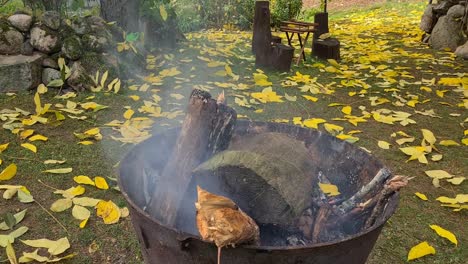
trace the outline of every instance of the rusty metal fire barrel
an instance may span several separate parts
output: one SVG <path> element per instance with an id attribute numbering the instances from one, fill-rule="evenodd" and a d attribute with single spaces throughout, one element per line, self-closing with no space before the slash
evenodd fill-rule
<path id="1" fill-rule="evenodd" d="M 140 243 L 143 257 L 146 263 L 158 264 L 163 263 L 177 264 L 202 263 L 217 263 L 217 247 L 213 244 L 202 241 L 198 235 L 189 233 L 182 230 L 164 225 L 145 211 L 145 207 L 150 199 L 159 174 L 163 168 L 177 139 L 179 128 L 172 128 L 152 137 L 134 148 L 121 163 L 119 183 L 122 192 L 129 206 L 132 222 Z M 358 264 L 365 263 L 384 225 L 397 208 L 399 193 L 394 193 L 389 199 L 381 214 L 377 218 L 374 224 L 368 228 L 332 241 L 292 246 L 276 245 L 261 243 L 257 245 L 242 245 L 235 248 L 224 248 L 222 254 L 222 264 L 239 263 L 245 264 L 252 263 L 270 264 L 275 263 L 288 264 L 311 263 Z M 361 149 L 353 145 L 320 131 L 307 129 L 295 126 L 273 123 L 239 121 L 236 125 L 233 137 L 242 137 L 254 134 L 271 132 L 284 134 L 304 142 L 307 147 L 312 153 L 317 167 L 326 172 L 332 182 L 337 185 L 345 199 L 350 197 L 371 181 L 385 166 L 377 159 Z"/>

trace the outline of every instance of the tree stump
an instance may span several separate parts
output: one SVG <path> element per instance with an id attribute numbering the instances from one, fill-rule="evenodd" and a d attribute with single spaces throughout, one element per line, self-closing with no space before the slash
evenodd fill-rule
<path id="1" fill-rule="evenodd" d="M 269 1 L 257 1 L 255 8 L 254 27 L 252 43 L 252 50 L 256 57 L 256 66 L 259 67 L 272 69 L 280 71 L 289 71 L 294 54 L 294 49 L 290 47 L 281 44 L 281 37 L 272 37 L 270 26 L 270 18 Z"/>
<path id="2" fill-rule="evenodd" d="M 341 59 L 340 54 L 340 42 L 335 38 L 330 38 L 322 40 L 317 38 L 318 39 L 314 39 L 313 44 L 312 51 L 312 55 L 320 59 L 326 60 L 329 59 L 334 59 L 338 61 Z"/>
<path id="3" fill-rule="evenodd" d="M 328 13 L 322 13 L 324 12 L 315 14 L 314 19 L 314 23 L 318 24 L 318 26 L 316 26 L 316 31 L 314 34 L 314 40 L 318 38 L 323 34 L 328 33 L 329 33 L 329 26 Z"/>

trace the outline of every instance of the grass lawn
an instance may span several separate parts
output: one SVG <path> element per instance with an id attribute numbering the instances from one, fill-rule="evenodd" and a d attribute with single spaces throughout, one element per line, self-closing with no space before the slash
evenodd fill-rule
<path id="1" fill-rule="evenodd" d="M 314 118 L 320 118 L 331 124 L 338 126 L 336 135 L 355 142 L 357 146 L 363 147 L 382 160 L 394 173 L 414 177 L 402 192 L 399 208 L 384 229 L 368 261 L 373 264 L 405 263 L 409 249 L 423 241 L 428 241 L 438 253 L 414 261 L 414 263 L 465 263 L 468 259 L 468 231 L 466 227 L 467 211 L 454 212 L 452 208 L 444 207 L 435 199 L 440 196 L 454 197 L 468 192 L 467 181 L 457 186 L 441 179 L 439 188 L 434 187 L 430 178 L 423 172 L 429 170 L 444 170 L 455 176 L 468 176 L 468 159 L 466 142 L 468 125 L 468 62 L 455 59 L 452 53 L 432 50 L 419 42 L 422 33 L 417 29 L 425 3 L 410 3 L 400 4 L 386 3 L 351 12 L 341 11 L 330 18 L 331 34 L 342 42 L 342 61 L 338 63 L 312 60 L 308 55 L 307 61 L 293 68 L 290 73 L 265 72 L 268 81 L 273 84 L 263 87 L 255 84 L 254 75 L 257 71 L 250 47 L 251 32 L 223 31 L 207 31 L 187 34 L 188 41 L 172 53 L 160 53 L 148 58 L 148 73 L 138 73 L 119 94 L 103 92 L 79 94 L 75 97 L 65 99 L 55 98 L 56 92 L 51 89 L 45 94 L 40 95 L 42 106 L 47 103 L 52 104 L 50 109 L 62 113 L 66 119 L 58 121 L 55 112 L 44 113 L 48 123 L 22 127 L 48 137 L 48 141 L 28 142 L 37 146 L 37 154 L 20 146 L 27 141 L 7 128 L 31 116 L 15 115 L 15 107 L 35 114 L 34 93 L 0 94 L 0 144 L 9 143 L 8 149 L 0 153 L 0 172 L 14 162 L 18 167 L 18 174 L 11 180 L 0 183 L 26 186 L 36 202 L 23 204 L 15 198 L 10 200 L 0 199 L 0 218 L 7 213 L 28 209 L 25 219 L 17 226 L 28 226 L 29 230 L 21 239 L 49 238 L 54 240 L 67 236 L 72 247 L 66 252 L 78 254 L 62 263 L 142 263 L 138 244 L 128 217 L 112 225 L 105 225 L 93 210 L 85 228 L 79 229 L 80 221 L 73 218 L 70 209 L 60 213 L 49 212 L 50 205 L 62 196 L 52 193 L 57 189 L 64 190 L 77 185 L 73 180 L 74 175 L 104 176 L 111 187 L 117 186 L 112 179 L 117 177 L 118 161 L 132 148 L 133 144 L 162 129 L 179 123 L 190 91 L 194 88 L 209 90 L 213 95 L 225 92 L 228 101 L 244 119 L 279 122 L 308 126 Z M 398 148 L 421 145 L 422 138 L 421 129 L 431 130 L 437 139 L 433 153 L 427 154 L 428 165 L 412 160 Z M 82 196 L 114 201 L 119 207 L 126 207 L 125 201 L 117 189 L 102 190 L 86 185 L 86 191 Z M 81 145 L 74 133 L 81 133 L 93 128 L 99 128 L 104 138 L 91 145 Z M 454 232 L 458 239 L 458 247 L 438 236 L 429 226 L 435 224 Z M 18 256 L 34 250 L 17 240 L 13 245 Z M 84 110 L 82 103 L 93 102 L 109 107 L 100 111 Z M 390 136 L 401 131 L 414 138 L 414 142 L 400 145 L 395 141 L 405 136 Z M 66 174 L 43 173 L 44 169 L 73 168 L 73 172 Z M 44 160 L 67 160 L 64 165 L 44 165 Z M 458 146 L 439 145 L 443 140 L 454 140 Z M 424 193 L 430 200 L 424 201 L 414 196 L 415 192 Z M 378 141 L 385 141 L 391 144 L 389 149 L 379 148 Z M 0 263 L 7 262 L 4 250 L 0 248 Z M 433 154 L 443 154 L 441 161 L 432 161 Z M 107 124 L 115 119 L 122 122 L 112 128 Z M 78 104 L 75 110 L 70 102 L 67 110 L 67 100 Z M 273 91 L 263 90 L 271 85 Z M 317 129 L 325 130 L 322 123 Z"/>

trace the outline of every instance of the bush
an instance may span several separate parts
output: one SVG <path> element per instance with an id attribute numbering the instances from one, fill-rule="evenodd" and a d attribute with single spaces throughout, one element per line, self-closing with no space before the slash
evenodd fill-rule
<path id="1" fill-rule="evenodd" d="M 221 28 L 225 25 L 230 24 L 236 25 L 242 29 L 250 29 L 253 23 L 254 16 L 255 0 L 177 0 L 173 2 L 178 18 L 179 27 L 185 32 L 196 30 L 203 28 Z M 270 0 L 270 6 L 272 19 L 274 26 L 279 26 L 280 21 L 296 18 L 302 9 L 302 0 Z"/>
<path id="2" fill-rule="evenodd" d="M 302 8 L 303 2 L 302 0 L 277 0 L 272 2 L 275 2 L 270 4 L 270 9 L 272 9 L 272 20 L 274 25 L 278 27 L 279 26 L 281 21 L 284 21 L 294 19 L 300 14 Z"/>

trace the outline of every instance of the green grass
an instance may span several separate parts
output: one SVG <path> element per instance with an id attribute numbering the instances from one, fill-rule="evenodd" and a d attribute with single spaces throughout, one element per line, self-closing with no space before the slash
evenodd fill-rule
<path id="1" fill-rule="evenodd" d="M 164 99 L 159 103 L 164 111 L 182 110 L 192 88 L 202 85 L 215 96 L 224 90 L 229 103 L 240 114 L 251 120 L 271 121 L 280 118 L 291 121 L 295 117 L 310 118 L 319 117 L 344 128 L 345 133 L 357 129 L 362 131 L 356 144 L 369 150 L 396 173 L 415 177 L 402 192 L 399 208 L 384 229 L 368 262 L 372 264 L 405 263 L 408 250 L 425 239 L 436 248 L 438 254 L 418 260 L 413 263 L 466 263 L 468 252 L 465 245 L 468 241 L 468 232 L 465 226 L 467 210 L 457 213 L 441 206 L 434 199 L 440 196 L 454 196 L 459 193 L 468 193 L 467 182 L 457 187 L 442 181 L 442 188 L 434 188 L 424 170 L 441 169 L 462 177 L 468 170 L 467 146 L 452 147 L 436 146 L 444 156 L 442 161 L 423 165 L 416 161 L 406 162 L 407 158 L 389 135 L 401 130 L 417 138 L 411 145 L 419 145 L 422 139 L 420 129 L 425 128 L 433 131 L 438 140 L 449 139 L 460 141 L 464 128 L 459 125 L 466 117 L 466 109 L 455 106 L 462 98 L 455 88 L 436 84 L 431 87 L 435 92 L 429 93 L 420 90 L 421 85 L 413 82 L 429 79 L 454 76 L 468 67 L 467 61 L 453 60 L 447 52 L 437 52 L 415 42 L 409 45 L 405 40 L 417 39 L 414 32 L 424 4 L 387 4 L 335 14 L 330 18 L 332 33 L 342 41 L 342 65 L 356 71 L 357 76 L 371 86 L 363 97 L 349 96 L 347 92 L 361 92 L 361 87 L 343 87 L 340 76 L 323 70 L 317 62 L 329 67 L 328 63 L 308 58 L 308 62 L 292 67 L 291 73 L 265 72 L 279 95 L 287 94 L 298 97 L 296 102 L 252 104 L 252 108 L 241 107 L 234 102 L 235 96 L 243 95 L 250 99 L 252 92 L 262 91 L 263 87 L 253 86 L 254 59 L 250 52 L 250 32 L 234 32 L 223 33 L 211 31 L 194 35 L 190 41 L 182 45 L 173 56 L 156 55 L 163 68 L 177 67 L 181 75 L 163 78 L 164 85 L 153 87 L 145 93 L 124 89 L 120 95 L 96 93 L 94 99 L 86 100 L 87 92 L 69 100 L 76 102 L 93 101 L 110 107 L 102 111 L 84 113 L 88 118 L 85 122 L 71 119 L 44 125 L 34 125 L 31 129 L 50 138 L 48 142 L 34 142 L 38 147 L 37 155 L 19 146 L 23 141 L 6 130 L 0 130 L 0 144 L 11 142 L 8 150 L 0 155 L 3 161 L 0 170 L 14 161 L 19 167 L 18 175 L 8 183 L 26 185 L 37 201 L 46 208 L 59 197 L 50 188 L 66 189 L 75 185 L 71 176 L 81 175 L 117 177 L 116 165 L 132 146 L 112 140 L 110 136 L 120 136 L 118 132 L 102 125 L 115 119 L 123 121 L 124 105 L 136 110 L 143 105 L 143 100 L 151 101 L 154 93 Z M 68 252 L 77 252 L 77 256 L 65 263 L 142 263 L 139 247 L 128 217 L 115 225 L 105 225 L 93 213 L 87 227 L 83 229 L 78 228 L 79 221 L 72 218 L 70 211 L 52 214 L 66 227 L 66 231 L 47 213 L 36 204 L 25 205 L 13 200 L 8 201 L 0 199 L 0 213 L 28 208 L 29 212 L 23 224 L 31 228 L 24 239 L 69 237 L 72 247 Z M 409 67 L 408 72 L 414 79 L 398 75 L 397 79 L 413 83 L 403 86 L 396 82 L 388 88 L 399 88 L 397 95 L 408 98 L 408 94 L 418 95 L 420 100 L 431 99 L 426 103 L 413 107 L 388 104 L 376 106 L 370 105 L 369 96 L 376 96 L 397 101 L 393 93 L 384 91 L 378 84 L 384 80 L 367 69 L 358 70 L 359 64 L 354 59 L 370 57 L 372 50 L 387 45 L 389 47 L 374 53 L 379 55 L 388 52 L 393 57 L 372 63 L 373 67 L 384 64 L 393 69 L 399 66 Z M 384 108 L 411 113 L 417 123 L 407 126 L 382 124 L 370 119 L 356 127 L 345 121 L 331 120 L 342 116 L 341 107 L 329 107 L 329 103 L 340 103 L 352 106 L 354 115 L 361 115 L 360 106 L 366 107 L 369 112 Z M 334 90 L 334 94 L 308 94 L 320 98 L 316 103 L 304 100 L 298 87 L 283 87 L 281 83 L 297 71 L 316 77 L 318 82 Z M 0 110 L 18 107 L 34 113 L 33 94 L 22 92 L 13 97 L 0 94 Z M 72 133 L 81 132 L 93 127 L 100 127 L 105 138 L 92 146 L 77 145 L 78 140 Z M 224 62 L 229 61 L 234 73 L 240 76 L 238 82 L 215 74 L 224 67 L 209 68 L 199 57 L 205 57 Z M 87 186 L 85 196 L 111 200 L 124 207 L 124 200 L 120 193 L 112 189 L 104 191 Z M 67 163 L 61 167 L 73 167 L 74 171 L 68 175 L 55 175 L 40 173 L 52 167 L 41 163 L 47 159 L 66 159 Z M 454 232 L 460 241 L 457 248 L 438 236 L 429 228 L 429 224 L 437 224 Z M 155 117 L 155 132 L 180 122 L 181 116 L 175 120 Z M 213 82 L 248 84 L 249 90 L 220 89 Z M 55 91 L 42 96 L 42 102 L 66 104 L 65 100 L 54 99 Z M 432 109 L 443 119 L 414 114 L 414 110 L 422 111 Z M 379 139 L 392 143 L 391 150 L 383 150 L 376 146 Z M 426 193 L 431 201 L 423 202 L 414 196 L 414 192 Z M 17 254 L 30 249 L 19 243 L 14 243 Z M 88 248 L 94 241 L 98 246 L 97 252 L 89 253 Z M 435 90 L 449 90 L 442 99 L 436 95 Z M 394 56 L 399 48 L 407 51 L 410 55 Z M 174 93 L 185 95 L 184 99 L 176 100 L 169 95 Z M 360 40 L 371 41 L 364 51 L 358 49 L 369 43 L 357 44 Z M 142 100 L 135 102 L 128 95 L 138 95 Z M 380 40 L 386 40 L 389 44 L 376 44 Z M 136 111 L 135 117 L 147 116 Z M 150 71 L 157 75 L 162 68 Z M 136 75 L 134 83 L 142 84 Z M 0 261 L 6 258 L 0 250 Z M 452 106 L 443 105 L 439 102 L 449 102 Z M 420 59 L 427 54 L 430 59 Z M 264 110 L 260 114 L 254 110 Z M 44 186 L 39 180 L 51 187 Z"/>

